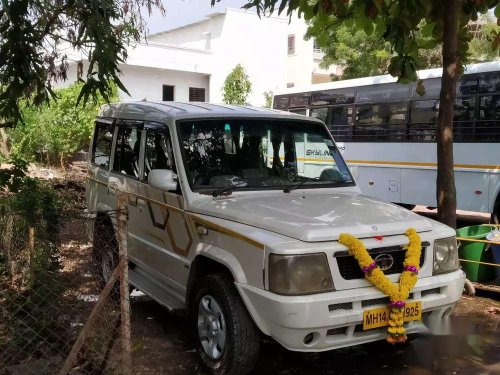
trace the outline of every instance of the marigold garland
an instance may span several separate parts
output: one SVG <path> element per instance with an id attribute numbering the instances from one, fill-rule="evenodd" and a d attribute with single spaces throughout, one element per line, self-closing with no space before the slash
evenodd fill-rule
<path id="1" fill-rule="evenodd" d="M 405 329 L 403 325 L 403 310 L 411 290 L 417 282 L 417 277 L 419 269 L 419 262 L 421 254 L 421 240 L 415 229 L 410 228 L 404 233 L 409 239 L 409 244 L 405 255 L 405 259 L 403 264 L 404 269 L 400 277 L 399 284 L 392 283 L 379 267 L 369 254 L 363 242 L 351 235 L 347 234 L 341 234 L 338 242 L 348 247 L 349 254 L 353 255 L 364 273 L 367 280 L 386 295 L 390 297 L 390 308 L 388 334 L 387 341 L 390 343 L 404 343 L 407 338 Z"/>

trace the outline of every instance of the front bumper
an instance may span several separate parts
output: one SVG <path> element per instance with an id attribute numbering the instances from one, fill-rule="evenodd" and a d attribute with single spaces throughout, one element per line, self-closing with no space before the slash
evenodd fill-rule
<path id="1" fill-rule="evenodd" d="M 282 296 L 245 284 L 235 283 L 253 319 L 262 332 L 274 338 L 288 349 L 298 351 L 322 351 L 355 345 L 383 339 L 387 336 L 385 327 L 366 331 L 362 330 L 363 310 L 385 306 L 389 299 L 374 287 L 360 288 L 303 296 Z M 423 311 L 422 316 L 423 320 L 404 323 L 407 333 L 425 332 L 442 333 L 446 331 L 449 317 L 453 307 L 461 297 L 465 280 L 464 272 L 460 270 L 451 273 L 419 279 L 410 296 L 409 300 L 421 301 Z M 311 341 L 304 339 L 310 333 L 313 337 Z"/>

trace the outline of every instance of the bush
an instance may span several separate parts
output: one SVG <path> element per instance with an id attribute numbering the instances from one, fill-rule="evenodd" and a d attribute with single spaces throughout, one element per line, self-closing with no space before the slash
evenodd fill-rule
<path id="1" fill-rule="evenodd" d="M 10 170 L 0 170 L 0 176 L 3 176 L 4 187 L 12 187 L 14 191 L 4 189 L 0 196 L 0 267 L 0 340 L 0 354 L 4 347 L 14 351 L 19 349 L 36 348 L 39 343 L 45 340 L 53 342 L 59 340 L 54 335 L 58 317 L 55 301 L 59 300 L 64 290 L 64 283 L 59 272 L 60 268 L 59 225 L 61 214 L 59 201 L 53 188 L 46 182 L 23 175 L 15 164 Z M 31 252 L 29 245 L 29 227 L 35 228 L 34 252 Z"/>
<path id="2" fill-rule="evenodd" d="M 89 102 L 85 107 L 81 104 L 77 105 L 77 99 L 83 84 L 78 83 L 56 91 L 57 100 L 52 100 L 48 105 L 37 108 L 24 107 L 23 112 L 24 122 L 8 132 L 11 145 L 11 153 L 13 157 L 23 158 L 29 161 L 36 161 L 48 164 L 60 164 L 63 168 L 66 158 L 77 151 L 88 148 L 96 115 L 100 106 L 106 102 L 101 96 L 94 102 Z M 117 100 L 117 92 L 115 88 L 112 100 Z"/>

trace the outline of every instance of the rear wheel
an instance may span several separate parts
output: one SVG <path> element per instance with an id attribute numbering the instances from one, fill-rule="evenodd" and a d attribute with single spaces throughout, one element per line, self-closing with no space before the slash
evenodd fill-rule
<path id="1" fill-rule="evenodd" d="M 106 219 L 98 217 L 94 227 L 93 255 L 93 259 L 95 263 L 95 268 L 101 287 L 104 287 L 111 277 L 114 270 L 118 264 L 119 258 L 119 249 L 118 244 L 111 221 L 107 217 Z"/>
<path id="2" fill-rule="evenodd" d="M 252 371 L 258 358 L 260 343 L 260 336 L 258 330 L 246 309 L 230 277 L 222 273 L 208 275 L 198 282 L 190 306 L 190 318 L 196 349 L 204 366 L 208 369 L 210 373 L 219 375 L 246 374 Z"/>

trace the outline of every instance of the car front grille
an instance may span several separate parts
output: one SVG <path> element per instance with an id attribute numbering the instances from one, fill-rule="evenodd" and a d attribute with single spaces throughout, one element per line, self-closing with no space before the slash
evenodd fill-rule
<path id="1" fill-rule="evenodd" d="M 360 279 L 364 278 L 364 274 L 360 268 L 358 263 L 355 258 L 346 251 L 335 252 L 334 257 L 336 258 L 340 275 L 347 280 Z M 393 246 L 389 247 L 378 248 L 369 250 L 370 255 L 375 259 L 379 254 L 389 254 L 393 259 L 393 265 L 383 273 L 387 275 L 401 273 L 403 270 L 403 264 L 406 252 L 406 250 L 400 246 Z M 426 250 L 430 243 L 422 243 L 422 248 L 419 266 L 422 267 L 424 262 Z"/>

